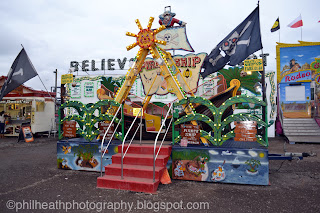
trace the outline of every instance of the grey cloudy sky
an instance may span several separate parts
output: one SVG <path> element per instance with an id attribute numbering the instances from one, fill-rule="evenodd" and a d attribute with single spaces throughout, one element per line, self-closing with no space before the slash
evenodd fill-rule
<path id="1" fill-rule="evenodd" d="M 171 10 L 176 13 L 177 18 L 187 23 L 187 36 L 196 53 L 204 52 L 209 54 L 216 45 L 254 10 L 257 4 L 258 0 L 183 0 L 160 0 L 156 1 L 146 0 L 118 0 L 114 1 L 100 0 L 9 0 L 1 0 L 0 5 L 1 34 L 0 45 L 0 75 L 7 75 L 12 63 L 23 45 L 40 76 L 48 89 L 55 84 L 53 70 L 58 69 L 59 79 L 61 74 L 66 74 L 72 61 L 97 60 L 113 58 L 134 57 L 138 51 L 138 47 L 127 52 L 126 46 L 134 42 L 134 38 L 125 36 L 126 31 L 138 34 L 138 29 L 134 21 L 138 18 L 145 29 L 150 16 L 156 17 L 152 28 L 159 27 L 158 17 L 164 10 L 164 6 L 171 6 Z M 320 17 L 319 13 L 320 5 L 320 0 L 260 0 L 260 19 L 263 48 L 264 53 L 269 53 L 267 70 L 276 70 L 276 44 L 279 40 L 279 32 L 270 33 L 270 29 L 279 15 L 280 19 L 280 28 L 281 42 L 286 43 L 296 43 L 301 39 L 300 28 L 293 29 L 286 26 L 301 14 L 304 24 L 303 29 L 303 41 L 320 41 Z M 36 77 L 25 84 L 37 89 L 45 90 L 38 78 Z M 179 54 L 187 54 L 187 52 L 175 52 Z"/>

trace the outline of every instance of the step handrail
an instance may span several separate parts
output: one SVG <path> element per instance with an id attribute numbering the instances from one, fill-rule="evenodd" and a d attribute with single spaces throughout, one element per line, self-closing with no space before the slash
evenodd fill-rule
<path id="1" fill-rule="evenodd" d="M 121 118 L 118 123 L 118 124 L 114 130 L 114 132 L 110 139 L 109 140 L 109 141 L 105 149 L 103 150 L 102 151 L 104 143 L 105 139 L 105 138 L 113 123 L 115 119 L 119 112 L 119 110 L 122 112 L 122 110 L 119 109 L 121 109 L 122 109 L 123 105 L 120 105 L 120 107 L 118 107 L 118 109 L 114 115 L 114 116 L 109 125 L 107 129 L 104 134 L 101 144 L 100 149 L 101 149 L 100 153 L 101 151 L 100 166 L 100 174 L 102 177 L 102 170 L 103 166 L 102 164 L 102 160 L 104 156 L 106 151 L 107 151 L 113 137 L 116 131 L 116 130 L 121 122 L 122 120 L 122 115 Z"/>
<path id="2" fill-rule="evenodd" d="M 158 138 L 164 125 L 167 118 L 171 110 L 172 112 L 173 108 L 173 105 L 172 103 L 165 117 L 159 130 L 154 143 L 153 161 L 153 182 L 155 182 L 155 163 L 160 151 L 165 138 L 168 132 L 168 131 L 173 119 L 173 115 L 170 121 L 164 136 L 158 150 L 157 154 L 155 154 L 156 150 L 156 146 L 157 144 Z M 173 129 L 172 131 L 174 131 Z"/>
<path id="3" fill-rule="evenodd" d="M 142 130 L 142 121 L 143 111 L 143 107 L 141 107 L 138 114 L 136 116 L 128 130 L 124 138 L 123 138 L 121 150 L 121 179 L 123 179 L 123 160 L 133 140 L 139 128 L 140 128 L 140 142 L 141 144 Z M 140 116 L 140 123 L 133 136 L 125 152 L 123 154 L 124 148 L 125 141 L 132 128 L 136 121 L 139 114 Z"/>

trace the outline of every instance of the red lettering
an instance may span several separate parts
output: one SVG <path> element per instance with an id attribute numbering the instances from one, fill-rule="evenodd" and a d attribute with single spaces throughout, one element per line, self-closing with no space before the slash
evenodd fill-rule
<path id="1" fill-rule="evenodd" d="M 188 60 L 188 67 L 191 67 L 191 57 L 189 57 Z"/>
<path id="2" fill-rule="evenodd" d="M 311 74 L 312 73 L 308 72 L 307 71 L 306 76 L 310 76 Z"/>
<path id="3" fill-rule="evenodd" d="M 305 78 L 306 76 L 304 72 L 302 75 L 302 78 Z"/>
<path id="4" fill-rule="evenodd" d="M 181 58 L 181 67 L 187 67 L 187 59 L 185 58 Z"/>
<path id="5" fill-rule="evenodd" d="M 196 57 L 198 56 L 191 58 L 193 59 L 193 63 L 192 66 L 195 67 L 197 66 L 195 65 L 201 62 L 201 61 L 200 57 Z"/>
<path id="6" fill-rule="evenodd" d="M 290 81 L 290 77 L 289 76 L 285 76 L 285 82 Z"/>
<path id="7" fill-rule="evenodd" d="M 296 79 L 300 79 L 301 78 L 300 71 L 296 77 Z"/>
<path id="8" fill-rule="evenodd" d="M 291 80 L 295 80 L 295 77 L 293 76 L 291 76 Z"/>
<path id="9" fill-rule="evenodd" d="M 150 69 L 155 69 L 155 62 L 154 61 L 150 61 Z"/>
<path id="10" fill-rule="evenodd" d="M 180 59 L 178 58 L 176 58 L 174 59 L 177 67 L 180 67 Z"/>

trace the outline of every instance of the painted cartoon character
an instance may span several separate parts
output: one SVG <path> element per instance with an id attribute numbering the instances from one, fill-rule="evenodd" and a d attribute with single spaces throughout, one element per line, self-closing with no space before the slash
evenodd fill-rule
<path id="1" fill-rule="evenodd" d="M 67 147 L 69 146 L 64 146 L 62 147 L 63 149 L 62 150 L 64 153 L 65 154 L 71 153 L 71 146 Z"/>
<path id="2" fill-rule="evenodd" d="M 172 26 L 176 23 L 180 25 L 181 26 L 185 26 L 186 24 L 186 23 L 175 18 L 173 18 L 176 14 L 172 12 L 171 13 L 171 6 L 166 6 L 168 7 L 165 7 L 165 12 L 163 14 L 159 15 L 159 23 L 160 25 L 164 25 L 168 28 L 169 27 L 174 27 Z M 166 8 L 169 8 L 170 10 L 166 10 Z"/>
<path id="3" fill-rule="evenodd" d="M 200 157 L 202 156 L 199 157 L 200 161 L 200 167 L 199 171 L 202 173 L 206 173 L 205 166 L 207 159 L 207 157 Z"/>
<path id="4" fill-rule="evenodd" d="M 290 62 L 290 70 L 288 71 L 293 72 L 298 71 L 301 67 L 296 61 L 295 59 L 291 59 Z"/>
<path id="5" fill-rule="evenodd" d="M 185 168 L 183 166 L 183 162 L 181 160 L 177 160 L 179 161 L 176 161 L 176 169 L 175 167 L 174 172 L 175 176 L 182 177 L 184 176 L 184 172 Z"/>
<path id="6" fill-rule="evenodd" d="M 67 164 L 67 160 L 66 159 L 62 159 L 62 168 L 67 168 L 68 167 Z"/>
<path id="7" fill-rule="evenodd" d="M 98 165 L 98 161 L 93 157 L 89 160 L 89 162 L 93 168 L 97 166 Z"/>
<path id="8" fill-rule="evenodd" d="M 217 169 L 216 169 L 212 172 L 212 176 L 211 180 L 216 182 L 223 181 L 226 177 L 225 171 L 223 165 L 225 164 L 225 160 L 222 165 L 223 166 L 219 165 Z"/>

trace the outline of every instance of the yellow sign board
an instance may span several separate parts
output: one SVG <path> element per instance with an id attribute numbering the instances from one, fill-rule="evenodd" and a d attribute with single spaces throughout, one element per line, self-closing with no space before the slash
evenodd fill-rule
<path id="1" fill-rule="evenodd" d="M 66 75 L 61 75 L 61 84 L 72 83 L 73 81 L 73 74 L 64 74 Z"/>
<path id="2" fill-rule="evenodd" d="M 259 71 L 263 71 L 263 60 L 261 59 L 252 59 L 250 60 L 245 60 L 244 63 L 244 71 L 246 72 Z"/>
<path id="3" fill-rule="evenodd" d="M 142 111 L 141 108 L 133 108 L 133 116 L 137 116 L 139 114 L 139 116 L 143 116 L 143 109 Z M 141 111 L 141 113 L 138 112 L 140 112 L 140 109 Z"/>

